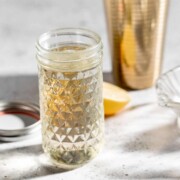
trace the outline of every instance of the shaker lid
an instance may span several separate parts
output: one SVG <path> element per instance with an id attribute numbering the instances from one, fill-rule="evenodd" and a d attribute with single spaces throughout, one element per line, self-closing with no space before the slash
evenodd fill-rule
<path id="1" fill-rule="evenodd" d="M 16 141 L 28 138 L 28 137 L 33 135 L 33 134 L 37 133 L 40 128 L 40 116 L 39 109 L 38 105 L 29 103 L 17 102 L 10 102 L 0 101 L 0 141 Z"/>

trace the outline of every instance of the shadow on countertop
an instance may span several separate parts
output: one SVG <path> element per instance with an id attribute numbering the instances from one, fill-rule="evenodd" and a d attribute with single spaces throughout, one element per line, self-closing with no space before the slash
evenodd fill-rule
<path id="1" fill-rule="evenodd" d="M 10 149 L 0 150 L 0 179 L 4 180 L 9 179 L 14 180 L 21 179 L 25 179 L 36 178 L 56 174 L 66 173 L 65 171 L 54 166 L 50 165 L 43 160 L 44 157 L 42 149 L 41 144 L 33 145 L 15 148 L 16 149 Z M 149 152 L 154 151 L 158 153 L 165 154 L 171 153 L 179 151 L 180 147 L 179 138 L 179 130 L 176 125 L 172 123 L 141 133 L 132 138 L 131 140 L 126 142 L 119 147 L 118 148 L 122 149 L 126 153 L 133 153 L 137 151 L 142 152 Z M 38 79 L 37 75 L 24 75 L 22 76 L 12 76 L 0 77 L 0 82 L 3 86 L 0 91 L 0 99 L 8 100 L 12 101 L 28 101 L 38 103 Z M 179 171 L 171 169 L 173 168 L 162 171 L 156 171 L 152 169 L 148 169 L 142 170 L 137 168 L 140 168 L 136 166 L 126 168 L 126 165 L 123 166 L 122 162 L 119 162 L 118 167 L 114 168 L 113 165 L 111 169 L 109 158 L 107 161 L 105 156 L 105 163 L 97 162 L 98 166 L 102 165 L 100 169 L 109 169 L 106 171 L 104 171 L 109 179 L 115 180 L 124 179 L 179 179 Z M 111 74 L 107 73 L 104 73 L 105 80 L 111 83 Z M 97 168 L 97 173 L 102 173 Z M 149 161 L 144 161 L 147 163 Z M 136 152 L 134 155 L 136 156 Z"/>
<path id="2" fill-rule="evenodd" d="M 39 97 L 38 82 L 38 76 L 36 75 L 7 75 L 5 76 L 0 76 L 0 86 L 1 84 L 0 93 L 0 100 L 7 101 L 19 101 L 37 103 L 38 105 L 39 101 Z M 107 72 L 103 73 L 104 80 L 108 82 L 113 82 L 112 78 L 112 74 L 110 72 Z"/>
<path id="3" fill-rule="evenodd" d="M 171 153 L 177 151 L 179 151 L 180 147 L 180 143 L 178 142 L 180 139 L 179 134 L 179 130 L 176 123 L 171 123 L 173 124 L 169 124 L 144 132 L 143 133 L 136 136 L 130 141 L 129 141 L 122 145 L 122 147 L 126 152 L 145 151 L 152 151 L 158 153 Z"/>
<path id="4" fill-rule="evenodd" d="M 37 145 L 34 145 L 22 147 L 17 148 L 13 149 L 0 150 L 0 179 L 9 179 L 14 180 L 21 179 L 25 179 L 48 175 L 63 172 L 60 169 L 53 166 L 49 166 L 41 161 L 43 153 L 42 149 L 41 144 Z M 1 86 L 0 91 L 0 101 L 11 101 L 30 102 L 38 104 L 39 99 L 38 84 L 38 75 L 9 75 L 7 76 L 0 76 L 0 82 Z M 0 146 L 4 144 L 3 142 L 0 142 Z"/>
<path id="5" fill-rule="evenodd" d="M 0 100 L 7 101 L 18 101 L 27 102 L 38 103 L 39 94 L 38 89 L 38 76 L 36 75 L 8 75 L 4 76 L 0 76 L 0 86 L 1 84 L 0 93 Z"/>
<path id="6" fill-rule="evenodd" d="M 176 170 L 172 171 L 174 170 L 158 171 L 154 171 L 148 170 L 144 172 L 140 171 L 132 174 L 127 172 L 125 173 L 124 174 L 122 170 L 121 174 L 120 171 L 117 169 L 113 172 L 112 170 L 111 174 L 107 174 L 107 177 L 108 175 L 109 179 L 116 180 L 122 180 L 120 179 L 127 180 L 148 180 L 157 179 L 155 180 L 160 179 L 158 180 L 167 179 L 174 179 L 179 180 L 180 176 L 178 175 L 180 174 L 175 171 Z"/>
<path id="7" fill-rule="evenodd" d="M 1 171 L 0 175 L 0 179 L 9 179 L 13 180 L 22 179 L 26 179 L 44 176 L 59 173 L 65 172 L 65 170 L 63 170 L 49 163 L 44 154 L 40 143 L 39 145 L 34 145 L 22 147 L 19 147 L 14 149 L 4 150 L 5 151 L 0 150 L 0 171 Z"/>
<path id="8" fill-rule="evenodd" d="M 113 76 L 111 72 L 104 72 L 103 75 L 103 80 L 110 83 L 114 83 Z"/>
<path id="9" fill-rule="evenodd" d="M 33 145 L 21 147 L 10 149 L 0 150 L 0 179 L 9 179 L 13 180 L 22 179 L 26 179 L 40 177 L 65 172 L 65 170 L 57 168 L 58 167 L 53 166 L 49 163 L 47 161 L 43 153 L 42 147 L 41 143 L 37 145 Z M 38 103 L 39 99 L 38 84 L 38 75 L 10 75 L 8 76 L 0 76 L 0 82 L 1 86 L 0 93 L 0 100 L 7 101 L 17 101 Z M 103 75 L 106 81 L 111 82 L 111 73 L 104 73 Z M 0 146 L 4 144 L 3 142 L 0 142 Z"/>

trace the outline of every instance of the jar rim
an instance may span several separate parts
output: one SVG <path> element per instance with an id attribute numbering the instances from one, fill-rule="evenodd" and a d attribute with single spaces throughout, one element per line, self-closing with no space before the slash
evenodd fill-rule
<path id="1" fill-rule="evenodd" d="M 64 51 L 53 51 L 50 49 L 43 47 L 40 42 L 41 40 L 46 39 L 48 40 L 49 39 L 52 37 L 64 35 L 80 35 L 88 37 L 93 39 L 97 42 L 95 44 L 87 47 L 87 48 L 80 50 L 71 52 L 73 54 L 86 53 L 97 51 L 101 48 L 102 48 L 102 42 L 100 36 L 96 33 L 90 30 L 83 28 L 57 28 L 59 29 L 54 29 L 44 33 L 40 35 L 38 39 L 37 40 L 35 45 L 37 50 L 42 52 L 46 54 L 46 53 L 57 54 L 55 55 L 62 54 L 69 54 L 70 52 Z"/>

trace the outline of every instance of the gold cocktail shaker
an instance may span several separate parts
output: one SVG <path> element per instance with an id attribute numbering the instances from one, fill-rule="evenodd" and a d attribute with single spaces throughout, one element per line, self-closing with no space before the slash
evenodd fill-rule
<path id="1" fill-rule="evenodd" d="M 129 89 L 142 89 L 147 88 L 152 86 L 159 75 L 161 68 L 163 47 L 167 13 L 168 5 L 168 0 L 104 0 L 110 41 L 113 66 L 113 73 L 116 84 L 124 88 Z"/>

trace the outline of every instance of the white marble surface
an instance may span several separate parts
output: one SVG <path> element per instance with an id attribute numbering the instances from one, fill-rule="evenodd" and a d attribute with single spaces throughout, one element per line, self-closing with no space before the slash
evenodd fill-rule
<path id="1" fill-rule="evenodd" d="M 131 92 L 132 102 L 126 110 L 115 116 L 106 118 L 105 123 L 105 135 L 106 143 L 102 152 L 95 160 L 83 167 L 69 172 L 62 172 L 58 169 L 49 166 L 43 159 L 43 155 L 41 147 L 41 139 L 39 135 L 31 139 L 19 142 L 7 143 L 0 143 L 0 179 L 17 180 L 25 179 L 60 180 L 109 180 L 132 179 L 180 179 L 180 145 L 179 130 L 176 125 L 175 120 L 175 115 L 170 110 L 161 108 L 157 105 L 155 91 L 153 87 L 152 89 Z M 107 71 L 111 70 L 109 56 L 107 35 L 105 28 L 105 20 L 103 12 L 102 0 L 50 0 L 45 0 L 41 1 L 29 0 L 25 1 L 21 0 L 0 0 L 0 55 L 1 59 L 0 74 L 0 85 L 1 83 L 0 96 L 0 100 L 20 100 L 38 102 L 37 73 L 37 68 L 36 68 L 34 43 L 38 35 L 47 30 L 59 27 L 66 27 L 79 26 L 89 28 L 99 33 L 102 37 L 104 44 L 104 70 Z M 180 13 L 180 0 L 170 0 L 171 3 L 169 15 L 164 57 L 164 71 L 180 64 L 179 58 L 180 52 L 180 25 L 179 21 Z"/>

